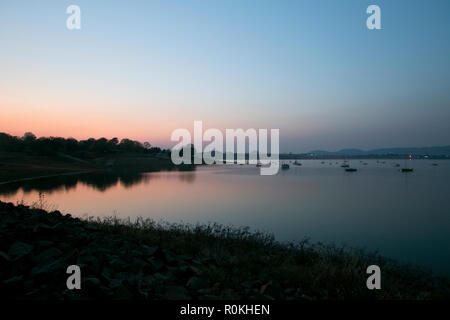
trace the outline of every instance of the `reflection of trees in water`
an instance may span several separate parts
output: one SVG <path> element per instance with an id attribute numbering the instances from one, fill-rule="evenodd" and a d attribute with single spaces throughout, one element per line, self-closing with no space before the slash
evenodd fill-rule
<path id="1" fill-rule="evenodd" d="M 73 189 L 80 183 L 87 185 L 99 191 L 103 192 L 110 188 L 115 186 L 120 182 L 125 188 L 129 188 L 140 183 L 147 183 L 157 176 L 128 170 L 122 170 L 120 171 L 101 171 L 72 175 L 63 175 L 55 177 L 29 180 L 1 185 L 0 190 L 0 195 L 12 195 L 16 193 L 21 189 L 26 193 L 34 191 L 50 194 L 53 192 L 65 190 L 66 191 Z M 192 183 L 195 179 L 195 167 L 190 167 L 193 168 L 189 171 L 184 168 L 179 176 L 180 180 L 185 182 Z M 174 171 L 179 171 L 175 169 Z"/>
<path id="2" fill-rule="evenodd" d="M 140 173 L 139 174 L 133 175 L 129 174 L 121 175 L 119 178 L 120 181 L 122 185 L 126 188 L 128 188 L 140 183 L 145 182 L 148 180 L 144 174 Z"/>
<path id="3" fill-rule="evenodd" d="M 194 182 L 195 178 L 195 172 L 189 172 L 185 171 L 185 172 L 179 174 L 178 176 L 181 181 L 185 182 L 190 183 Z"/>
<path id="4" fill-rule="evenodd" d="M 120 174 L 118 174 L 111 172 L 98 172 L 96 173 L 86 174 L 81 176 L 78 181 L 95 189 L 103 192 L 111 187 L 116 186 L 120 178 Z"/>
<path id="5" fill-rule="evenodd" d="M 23 181 L 19 182 L 10 183 L 0 186 L 0 194 L 5 195 L 10 195 L 15 193 L 21 188 L 25 194 L 32 191 L 44 192 L 50 195 L 53 191 L 60 190 L 69 190 L 75 188 L 80 178 L 74 175 L 67 175 L 65 176 L 60 176 L 51 178 L 47 178 L 28 180 Z"/>

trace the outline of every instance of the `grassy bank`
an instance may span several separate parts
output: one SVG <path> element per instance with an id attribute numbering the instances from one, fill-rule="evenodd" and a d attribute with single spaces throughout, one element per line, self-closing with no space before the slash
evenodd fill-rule
<path id="1" fill-rule="evenodd" d="M 29 155 L 21 153 L 3 153 L 0 153 L 0 184 L 10 182 L 69 174 L 73 174 L 85 172 L 107 170 L 114 170 L 118 171 L 127 170 L 141 172 L 168 170 L 175 167 L 169 159 L 163 159 L 150 155 L 135 154 L 131 153 L 116 155 L 111 155 L 88 160 L 77 158 L 62 154 L 51 156 L 41 156 Z"/>
<path id="2" fill-rule="evenodd" d="M 377 255 L 325 245 L 311 245 L 306 242 L 288 245 L 278 243 L 269 234 L 251 233 L 246 229 L 229 228 L 218 225 L 195 226 L 157 223 L 151 220 L 123 221 L 112 218 L 101 220 L 81 220 L 56 211 L 52 212 L 0 202 L 0 293 L 8 298 L 31 299 L 93 299 L 97 298 L 118 299 L 430 299 L 450 297 L 450 285 L 447 279 L 441 279 L 415 268 L 401 265 Z M 382 289 L 371 291 L 366 288 L 366 267 L 371 264 L 380 265 L 382 272 Z M 66 267 L 73 264 L 80 265 L 82 272 L 82 290 L 70 290 L 66 289 Z"/>
<path id="3" fill-rule="evenodd" d="M 85 172 L 94 169 L 94 165 L 74 161 L 67 159 L 57 157 L 37 156 L 30 156 L 19 154 L 4 154 L 0 154 L 0 183 L 41 177 L 50 176 L 80 172 Z"/>

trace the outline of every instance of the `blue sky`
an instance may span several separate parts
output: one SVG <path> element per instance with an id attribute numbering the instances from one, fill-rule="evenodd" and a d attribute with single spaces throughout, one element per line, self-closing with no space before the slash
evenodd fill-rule
<path id="1" fill-rule="evenodd" d="M 281 151 L 303 152 L 313 149 L 368 148 L 399 146 L 424 146 L 450 144 L 450 1 L 311 0 L 303 1 L 247 1 L 243 0 L 199 1 L 7 1 L 0 2 L 0 124 L 1 130 L 15 134 L 32 131 L 39 135 L 128 137 L 168 146 L 171 131 L 182 126 L 192 130 L 193 120 L 203 120 L 205 127 L 230 128 L 280 128 Z M 366 8 L 371 4 L 380 5 L 382 17 L 382 30 L 369 31 L 366 27 Z M 80 5 L 82 29 L 73 32 L 66 29 L 66 8 L 71 4 Z"/>

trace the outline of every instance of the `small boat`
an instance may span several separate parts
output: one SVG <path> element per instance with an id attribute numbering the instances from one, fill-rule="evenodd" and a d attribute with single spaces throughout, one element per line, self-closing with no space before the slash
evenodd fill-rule
<path id="1" fill-rule="evenodd" d="M 407 165 L 407 161 L 405 158 L 405 163 L 403 168 L 401 168 L 401 172 L 407 173 L 408 172 L 413 172 L 413 168 L 409 168 Z M 410 155 L 409 157 L 409 161 L 412 161 L 411 158 L 412 160 L 412 156 Z"/>
<path id="2" fill-rule="evenodd" d="M 256 166 L 257 167 L 261 167 L 263 165 L 261 163 L 257 163 Z"/>
<path id="3" fill-rule="evenodd" d="M 290 164 L 282 164 L 282 167 L 280 167 L 284 170 L 286 170 L 290 168 L 289 165 Z"/>
<path id="4" fill-rule="evenodd" d="M 400 167 L 400 164 L 396 163 L 398 164 L 393 165 L 396 167 Z"/>
<path id="5" fill-rule="evenodd" d="M 344 170 L 348 172 L 353 172 L 357 171 L 356 169 L 352 168 L 350 168 L 349 161 L 346 159 L 345 158 L 341 166 L 341 167 L 346 169 Z"/>
<path id="6" fill-rule="evenodd" d="M 438 166 L 438 164 L 436 163 L 432 163 L 432 166 Z"/>
<path id="7" fill-rule="evenodd" d="M 303 165 L 302 164 L 296 160 L 295 161 L 293 164 L 299 166 Z"/>

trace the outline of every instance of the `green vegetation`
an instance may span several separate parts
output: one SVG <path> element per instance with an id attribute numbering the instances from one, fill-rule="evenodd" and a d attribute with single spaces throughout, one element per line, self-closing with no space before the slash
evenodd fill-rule
<path id="1" fill-rule="evenodd" d="M 0 202 L 0 292 L 7 293 L 9 298 L 32 299 L 228 299 L 448 299 L 450 295 L 450 284 L 448 278 L 439 278 L 417 268 L 398 264 L 394 261 L 358 250 L 320 244 L 313 245 L 305 241 L 295 244 L 283 244 L 275 241 L 272 235 L 251 232 L 246 228 L 225 227 L 217 224 L 203 225 L 185 225 L 162 223 L 144 219 L 133 221 L 113 218 L 80 220 L 56 211 L 48 212 L 40 209 Z M 382 272 L 382 289 L 370 291 L 366 287 L 366 267 L 372 264 L 380 265 Z M 68 290 L 66 286 L 66 268 L 73 264 L 80 265 L 82 272 L 82 290 Z"/>
<path id="2" fill-rule="evenodd" d="M 96 139 L 90 139 L 78 141 L 72 138 L 45 137 L 37 138 L 31 133 L 27 133 L 21 138 L 4 133 L 0 133 L 0 183 L 19 181 L 28 179 L 103 170 L 109 170 L 122 171 L 127 170 L 137 172 L 157 171 L 164 169 L 171 169 L 175 167 L 170 160 L 170 151 L 151 146 L 148 142 L 142 143 L 128 139 L 123 139 L 119 142 L 117 138 L 108 140 L 104 138 Z"/>

